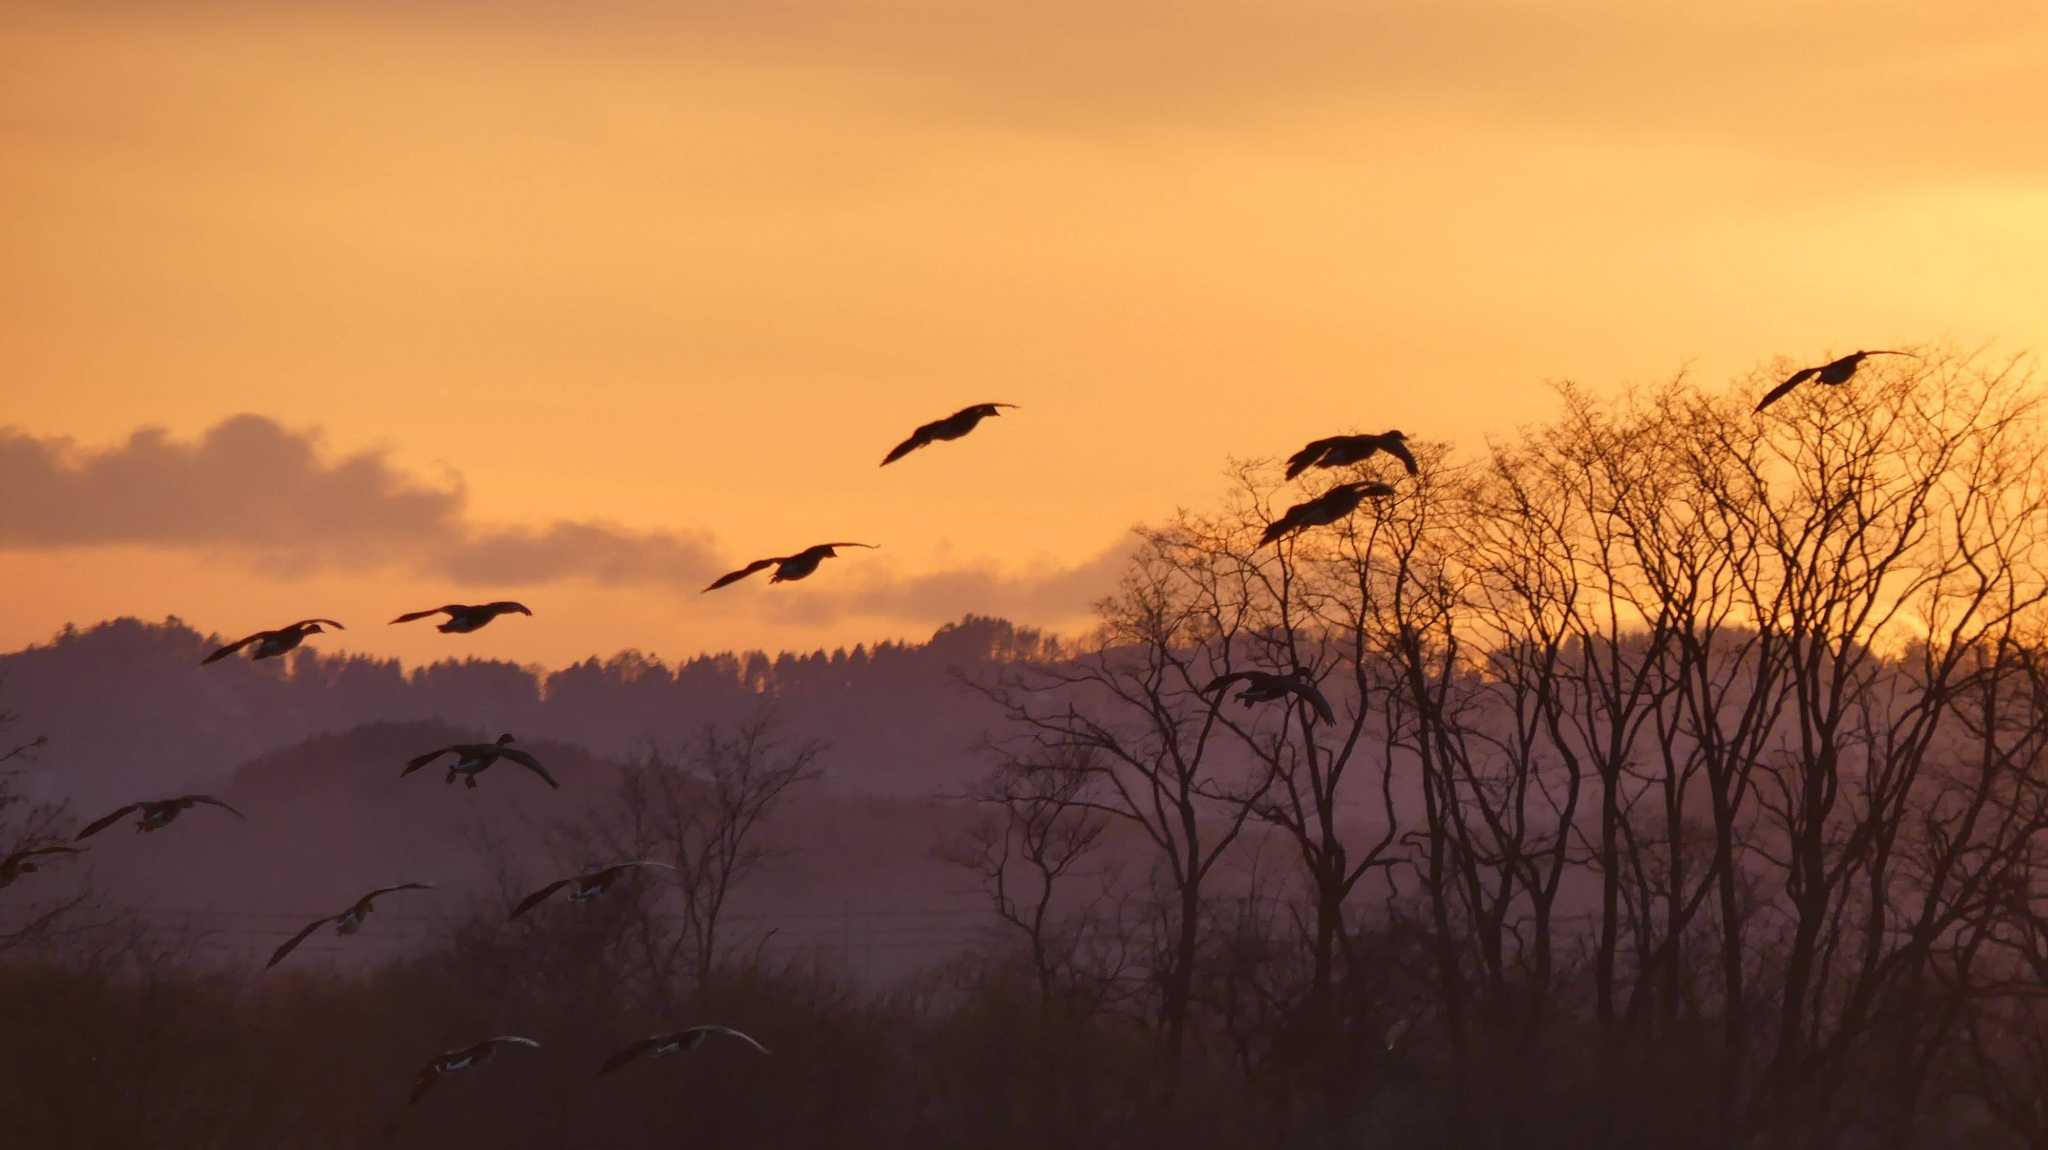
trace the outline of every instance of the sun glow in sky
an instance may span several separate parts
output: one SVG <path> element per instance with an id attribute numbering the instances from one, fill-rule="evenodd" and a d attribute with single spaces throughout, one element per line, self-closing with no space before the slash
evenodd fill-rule
<path id="1" fill-rule="evenodd" d="M 2037 142 L 2048 99 L 2048 11 L 2036 3 L 1577 3 L 887 2 L 304 0 L 209 4 L 0 3 L 0 485 L 0 645 L 42 640 L 67 621 L 170 614 L 234 635 L 314 614 L 351 623 L 338 645 L 414 658 L 457 652 L 553 663 L 630 646 L 674 656 L 730 647 L 808 647 L 923 634 L 970 609 L 1068 629 L 1111 584 L 1128 527 L 1218 498 L 1228 458 L 1283 455 L 1318 435 L 1393 427 L 1467 452 L 1553 411 L 1548 380 L 1606 388 L 1688 374 L 1710 383 L 1854 348 L 1937 342 L 2018 352 L 2048 345 L 2048 153 Z M 796 585 L 697 592 L 720 570 L 831 538 L 876 541 Z M 459 639 L 382 624 L 405 609 L 513 596 L 538 612 Z M 917 424 L 984 400 L 1022 407 L 883 470 L 878 459 Z"/>

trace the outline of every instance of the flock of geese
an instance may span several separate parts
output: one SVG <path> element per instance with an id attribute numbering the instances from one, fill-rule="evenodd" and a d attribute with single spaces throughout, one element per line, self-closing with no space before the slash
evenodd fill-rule
<path id="1" fill-rule="evenodd" d="M 1420 470 L 1401 430 L 1344 435 L 1313 440 L 1287 459 L 1284 476 L 1292 480 L 1308 470 L 1350 466 L 1384 453 L 1413 477 Z M 1294 504 L 1265 528 L 1259 547 L 1271 546 L 1303 531 L 1344 521 L 1367 500 L 1392 496 L 1397 489 L 1380 479 L 1339 483 L 1314 498 Z M 1199 693 L 1218 696 L 1234 682 L 1246 685 L 1237 697 L 1246 707 L 1292 698 L 1307 708 L 1305 722 L 1335 723 L 1334 711 L 1305 667 L 1286 672 L 1238 671 L 1215 678 Z M 401 778 L 450 755 L 445 783 L 462 778 L 467 788 L 477 788 L 479 775 L 503 760 L 527 769 L 556 790 L 561 785 L 534 756 L 513 746 L 509 732 L 486 744 L 454 744 L 422 753 L 405 763 Z M 749 1035 L 723 1025 L 705 1024 L 641 1038 L 605 1059 L 597 1074 L 606 1075 L 637 1059 L 694 1051 L 715 1035 L 733 1038 L 766 1056 L 768 1049 Z M 87 839 L 134 812 L 137 832 L 159 831 L 195 805 L 214 805 L 242 819 L 242 812 L 211 794 L 191 794 L 129 803 L 85 825 L 74 841 Z M 213 664 L 248 649 L 253 660 L 275 658 L 298 648 L 309 636 L 346 628 L 333 619 L 312 618 L 252 634 L 209 653 L 200 664 Z M 572 903 L 598 898 L 630 872 L 643 867 L 675 868 L 654 860 L 631 860 L 555 880 L 524 897 L 509 914 L 518 919 L 566 886 Z M 771 584 L 805 579 L 841 547 L 874 548 L 874 544 L 839 541 L 812 545 L 789 555 L 758 559 L 713 581 L 704 591 L 716 591 L 771 566 Z M 446 1074 L 483 1066 L 503 1047 L 540 1047 L 536 1039 L 504 1034 L 438 1055 L 419 1072 L 408 1102 L 415 1103 Z M 409 882 L 370 890 L 342 911 L 316 919 L 275 949 L 265 968 L 275 967 L 318 930 L 331 924 L 342 937 L 358 932 L 381 896 L 433 887 L 429 883 Z M 981 403 L 921 426 L 884 456 L 883 467 L 933 443 L 960 439 L 1013 403 Z M 444 614 L 438 631 L 459 634 L 477 631 L 505 614 L 533 615 L 528 607 L 512 600 L 479 604 L 452 604 L 398 615 L 393 625 Z M 1867 357 L 1911 352 L 1864 350 L 1794 373 L 1764 395 L 1754 410 L 1760 413 L 1808 379 L 1833 387 L 1849 380 Z M 0 889 L 39 869 L 36 859 L 83 852 L 72 845 L 42 845 L 18 850 L 0 858 Z"/>

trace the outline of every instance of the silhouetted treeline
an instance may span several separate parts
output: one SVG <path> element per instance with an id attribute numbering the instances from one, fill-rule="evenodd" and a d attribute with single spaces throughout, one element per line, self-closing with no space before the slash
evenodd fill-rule
<path id="1" fill-rule="evenodd" d="M 1566 387 L 1559 419 L 1461 464 L 1440 445 L 1411 440 L 1420 474 L 1346 520 L 1263 546 L 1272 513 L 1331 483 L 1370 481 L 1375 460 L 1289 482 L 1266 460 L 1239 465 L 1226 506 L 1151 528 L 1086 642 L 948 663 L 954 707 L 983 733 L 983 762 L 948 786 L 974 815 L 941 864 L 981 894 L 987 934 L 890 988 L 850 978 L 845 951 L 769 952 L 772 913 L 737 935 L 702 918 L 733 876 L 758 885 L 800 865 L 858 868 L 861 855 L 803 795 L 838 753 L 815 750 L 832 689 L 805 694 L 768 661 L 731 663 L 730 699 L 772 682 L 792 721 L 771 746 L 715 726 L 687 751 L 586 768 L 581 806 L 522 807 L 575 870 L 630 854 L 661 860 L 613 895 L 507 921 L 510 877 L 423 952 L 354 980 L 306 969 L 261 980 L 89 932 L 0 961 L 0 1010 L 22 1019 L 23 1049 L 123 1049 L 105 1068 L 18 1054 L 0 1101 L 49 1145 L 118 1143 L 168 1128 L 174 1145 L 360 1144 L 370 1131 L 421 1144 L 899 1146 L 2028 1147 L 2048 1138 L 2048 481 L 2037 388 L 2015 368 L 1933 357 L 1790 395 L 1759 416 L 1747 396 L 1674 385 L 1601 401 Z M 596 1080 L 604 1055 L 636 1037 L 700 1021 L 740 1026 L 776 1053 L 711 1048 Z M 431 1055 L 503 1032 L 544 1042 L 402 1105 L 411 1074 Z M 1315 684 L 1331 715 L 1300 691 L 1241 697 L 1249 670 Z M 679 673 L 649 671 L 648 714 L 682 707 Z M 330 1034 L 317 1086 L 302 1045 Z M 536 680 L 529 708 L 575 695 Z M 757 853 L 775 825 L 805 830 Z"/>
<path id="2" fill-rule="evenodd" d="M 757 651 L 699 656 L 674 665 L 633 650 L 551 671 L 488 659 L 445 660 L 407 670 L 395 659 L 329 654 L 306 647 L 274 662 L 232 661 L 195 676 L 193 666 L 219 640 L 176 619 L 154 624 L 123 618 L 81 630 L 68 627 L 49 643 L 0 657 L 9 705 L 55 746 L 36 782 L 45 794 L 93 806 L 128 795 L 213 783 L 258 755 L 368 723 L 434 719 L 460 728 L 506 730 L 578 744 L 602 755 L 627 756 L 648 742 L 686 737 L 703 724 L 745 715 L 762 697 L 790 700 L 797 720 L 846 748 L 849 769 L 872 763 L 884 768 L 863 789 L 915 794 L 931 790 L 932 778 L 915 774 L 891 781 L 885 768 L 923 764 L 932 747 L 967 748 L 987 721 L 953 691 L 948 669 L 994 661 L 1041 658 L 1057 651 L 1056 641 L 1033 629 L 971 615 L 939 629 L 928 642 L 773 655 Z"/>

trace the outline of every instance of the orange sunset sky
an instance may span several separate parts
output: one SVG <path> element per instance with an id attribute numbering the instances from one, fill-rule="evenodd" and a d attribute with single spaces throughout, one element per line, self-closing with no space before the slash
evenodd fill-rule
<path id="1" fill-rule="evenodd" d="M 971 609 L 1071 630 L 1112 583 L 1129 526 L 1218 499 L 1228 458 L 1285 454 L 1317 435 L 1397 427 L 1465 454 L 1554 410 L 1548 380 L 1612 388 L 1690 373 L 1709 384 L 1858 348 L 1934 342 L 2013 353 L 2048 345 L 2048 8 L 2032 0 L 1872 3 L 1465 0 L 1407 3 L 789 0 L 263 0 L 218 4 L 0 1 L 0 646 L 44 640 L 67 621 L 174 614 L 232 636 L 314 614 L 351 624 L 314 645 L 420 657 L 463 652 L 552 664 L 631 646 L 668 655 L 917 637 Z M 800 584 L 697 592 L 718 571 L 828 538 L 876 541 Z M 401 610 L 511 595 L 538 611 L 466 638 L 383 623 Z M 991 399 L 1023 408 L 882 470 L 880 456 L 918 423 Z"/>

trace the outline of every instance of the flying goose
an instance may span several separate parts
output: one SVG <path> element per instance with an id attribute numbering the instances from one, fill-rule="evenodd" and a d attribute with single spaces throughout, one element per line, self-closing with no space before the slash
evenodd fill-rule
<path id="1" fill-rule="evenodd" d="M 880 465 L 885 466 L 918 449 L 937 441 L 959 439 L 971 432 L 983 418 L 999 416 L 1001 408 L 1014 408 L 1018 405 L 1004 403 L 984 403 L 965 408 L 945 418 L 927 423 L 917 428 L 910 437 L 891 450 Z"/>
<path id="2" fill-rule="evenodd" d="M 408 1101 L 408 1105 L 416 1104 L 421 1097 L 436 1084 L 443 1074 L 471 1069 L 490 1062 L 501 1045 L 519 1045 L 538 1049 L 541 1044 L 529 1038 L 513 1035 L 491 1037 L 470 1047 L 445 1052 L 426 1065 L 419 1073 Z"/>
<path id="3" fill-rule="evenodd" d="M 158 800 L 149 800 L 128 804 L 89 824 L 81 830 L 74 840 L 82 840 L 101 831 L 132 811 L 142 811 L 142 816 L 136 825 L 137 832 L 150 832 L 166 826 L 184 811 L 197 804 L 206 804 L 220 807 L 241 818 L 247 818 L 241 812 L 222 800 L 203 794 L 193 794 Z"/>
<path id="4" fill-rule="evenodd" d="M 569 897 L 574 902 L 588 901 L 603 894 L 630 869 L 649 866 L 675 870 L 671 864 L 650 860 L 635 860 L 612 865 L 588 873 L 559 879 L 544 886 L 526 896 L 510 913 L 508 920 L 517 918 L 561 888 L 573 884 Z"/>
<path id="5" fill-rule="evenodd" d="M 36 872 L 40 867 L 32 860 L 37 856 L 56 854 L 72 854 L 83 853 L 81 848 L 59 845 L 50 845 L 20 849 L 0 859 L 0 889 L 9 886 L 21 876 Z"/>
<path id="6" fill-rule="evenodd" d="M 1816 367 L 1807 367 L 1796 372 L 1763 396 L 1753 411 L 1760 413 L 1783 397 L 1802 382 L 1812 378 L 1823 384 L 1833 386 L 1842 384 L 1854 375 L 1865 358 L 1872 355 L 1912 355 L 1908 352 L 1883 350 L 1861 350 Z"/>
<path id="7" fill-rule="evenodd" d="M 770 578 L 771 583 L 799 580 L 812 574 L 825 558 L 837 557 L 835 548 L 849 546 L 877 549 L 878 545 L 849 542 L 835 542 L 815 545 L 790 556 L 760 559 L 741 569 L 723 575 L 704 589 L 705 593 L 726 586 L 770 566 L 778 568 Z"/>
<path id="8" fill-rule="evenodd" d="M 1262 547 L 1310 527 L 1329 525 L 1346 518 L 1368 497 L 1382 497 L 1394 495 L 1394 488 L 1383 482 L 1365 481 L 1338 485 L 1316 498 L 1293 505 L 1278 519 L 1269 524 L 1260 541 Z"/>
<path id="9" fill-rule="evenodd" d="M 1285 478 L 1292 479 L 1310 467 L 1332 468 L 1360 462 L 1381 451 L 1385 451 L 1400 461 L 1411 476 L 1419 473 L 1418 463 L 1406 445 L 1404 434 L 1397 429 L 1375 435 L 1344 435 L 1315 440 L 1289 458 L 1286 465 Z"/>
<path id="10" fill-rule="evenodd" d="M 689 1027 L 682 1030 L 640 1039 L 607 1058 L 598 1072 L 599 1076 L 608 1074 L 642 1056 L 660 1057 L 695 1051 L 713 1035 L 724 1035 L 743 1041 L 764 1056 L 771 1052 L 759 1042 L 738 1030 L 720 1025 L 709 1024 Z"/>
<path id="11" fill-rule="evenodd" d="M 251 659 L 260 660 L 281 655 L 299 646 L 308 635 L 324 632 L 323 624 L 338 630 L 346 629 L 341 623 L 328 619 L 307 619 L 273 630 L 259 631 L 240 640 L 217 649 L 203 659 L 201 665 L 210 664 L 230 656 L 245 646 L 256 644 Z"/>
<path id="12" fill-rule="evenodd" d="M 321 926 L 331 922 L 336 924 L 336 934 L 351 935 L 357 932 L 373 908 L 373 902 L 379 896 L 398 891 L 417 889 L 432 889 L 432 884 L 406 883 L 377 889 L 364 895 L 342 912 L 314 920 L 276 949 L 266 965 L 266 969 L 275 966 Z"/>
<path id="13" fill-rule="evenodd" d="M 459 744 L 447 746 L 416 757 L 409 761 L 401 773 L 402 777 L 420 769 L 441 756 L 450 754 L 457 755 L 457 761 L 449 765 L 446 783 L 453 783 L 458 775 L 462 776 L 467 787 L 474 789 L 478 785 L 476 776 L 493 765 L 502 758 L 519 764 L 533 771 L 553 788 L 559 789 L 559 784 L 531 754 L 508 746 L 515 740 L 509 732 L 500 735 L 494 744 Z"/>
<path id="14" fill-rule="evenodd" d="M 1254 670 L 1234 672 L 1217 677 L 1201 690 L 1202 696 L 1220 692 L 1232 682 L 1243 681 L 1247 687 L 1236 697 L 1248 708 L 1257 703 L 1274 701 L 1292 694 L 1307 702 L 1323 722 L 1334 724 L 1335 718 L 1332 708 L 1311 678 L 1307 669 L 1297 667 L 1286 675 Z"/>
<path id="15" fill-rule="evenodd" d="M 451 604 L 431 609 L 406 613 L 391 621 L 392 624 L 404 623 L 444 613 L 450 617 L 437 626 L 437 630 L 446 633 L 469 633 L 480 629 L 500 615 L 514 612 L 529 616 L 533 614 L 530 609 L 520 603 L 510 600 L 477 605 Z"/>

